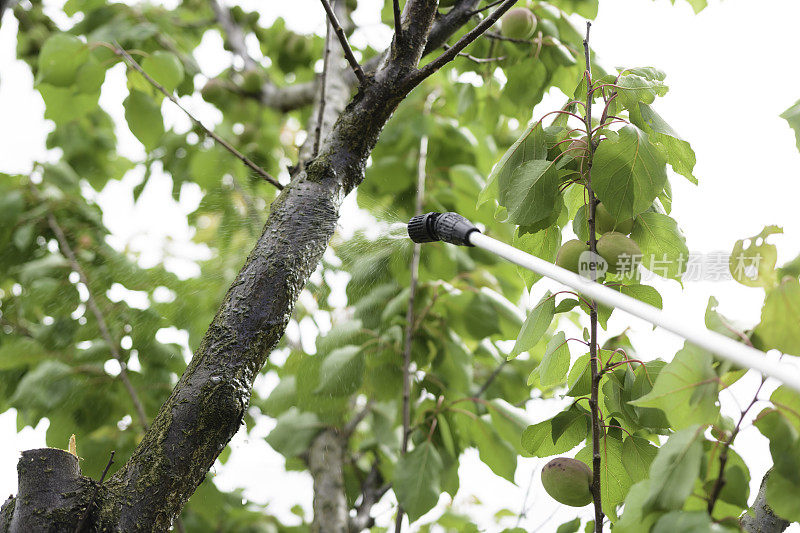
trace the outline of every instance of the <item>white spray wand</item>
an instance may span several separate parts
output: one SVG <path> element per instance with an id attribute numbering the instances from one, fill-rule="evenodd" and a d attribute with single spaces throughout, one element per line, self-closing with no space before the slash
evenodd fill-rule
<path id="1" fill-rule="evenodd" d="M 467 219 L 456 213 L 429 213 L 413 217 L 408 224 L 408 235 L 415 243 L 442 241 L 458 245 L 478 247 L 543 276 L 554 280 L 604 305 L 622 310 L 682 337 L 692 343 L 717 355 L 741 367 L 753 369 L 800 392 L 800 372 L 791 364 L 769 359 L 764 352 L 715 332 L 687 322 L 677 313 L 670 313 L 647 304 L 546 261 L 483 234 Z"/>

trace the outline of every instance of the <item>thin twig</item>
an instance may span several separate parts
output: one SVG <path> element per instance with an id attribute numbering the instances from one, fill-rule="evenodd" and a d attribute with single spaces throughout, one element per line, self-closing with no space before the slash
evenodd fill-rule
<path id="1" fill-rule="evenodd" d="M 497 0 L 489 4 L 480 8 L 478 8 L 474 10 L 470 13 L 470 16 L 473 16 L 489 9 L 503 2 L 505 0 Z"/>
<path id="2" fill-rule="evenodd" d="M 728 451 L 740 431 L 743 420 L 752 407 L 757 403 L 760 392 L 767 378 L 762 375 L 761 381 L 751 401 L 748 406 L 740 411 L 740 417 L 736 425 L 729 438 L 723 443 L 719 458 L 719 469 L 718 474 L 709 496 L 707 507 L 708 515 L 712 516 L 715 505 L 723 488 L 727 481 L 725 477 L 724 473 L 728 458 Z"/>
<path id="3" fill-rule="evenodd" d="M 466 58 L 474 62 L 479 64 L 486 63 L 490 63 L 503 60 L 506 58 L 505 56 L 481 58 L 473 56 L 465 52 L 459 52 L 458 56 Z M 450 46 L 446 44 L 443 45 L 444 50 L 449 50 Z"/>
<path id="4" fill-rule="evenodd" d="M 398 44 L 401 40 L 402 36 L 402 30 L 401 15 L 399 3 L 399 0 L 393 0 L 393 14 L 395 33 L 395 39 Z"/>
<path id="5" fill-rule="evenodd" d="M 326 35 L 324 43 L 323 62 L 323 66 L 320 81 L 320 94 L 316 128 L 315 129 L 315 137 L 312 152 L 312 158 L 316 157 L 318 153 L 322 134 L 322 127 L 325 109 L 326 85 L 327 73 L 329 66 L 330 40 L 332 27 L 330 21 L 326 21 Z"/>
<path id="6" fill-rule="evenodd" d="M 80 280 L 87 289 L 87 306 L 95 317 L 101 336 L 108 345 L 112 356 L 120 365 L 119 378 L 131 398 L 133 405 L 142 427 L 146 430 L 148 426 L 146 414 L 141 401 L 129 378 L 126 365 L 119 352 L 117 344 L 113 339 L 104 317 L 97 304 L 92 292 L 90 283 L 74 252 L 70 246 L 63 230 L 52 213 L 48 211 L 47 220 L 49 226 L 56 236 L 61 251 L 67 258 L 72 269 L 77 272 Z M 35 196 L 39 197 L 38 192 L 32 184 L 31 189 Z"/>
<path id="7" fill-rule="evenodd" d="M 474 397 L 481 397 L 486 391 L 501 372 L 509 360 L 504 359 L 495 369 L 486 381 L 477 392 Z"/>
<path id="8" fill-rule="evenodd" d="M 328 19 L 334 30 L 339 40 L 344 52 L 345 56 L 353 71 L 362 86 L 367 85 L 367 80 L 361 67 L 355 57 L 344 32 L 328 0 L 320 0 L 326 12 Z"/>
<path id="9" fill-rule="evenodd" d="M 112 50 L 118 55 L 122 57 L 129 66 L 138 72 L 154 87 L 186 114 L 193 123 L 202 129 L 205 133 L 247 166 L 249 168 L 258 174 L 265 180 L 280 190 L 284 187 L 273 177 L 267 172 L 235 148 L 230 144 L 204 125 L 187 110 L 180 103 L 174 96 L 144 71 L 140 65 L 117 43 L 115 42 Z"/>
<path id="10" fill-rule="evenodd" d="M 114 462 L 115 451 L 112 450 L 110 454 L 109 460 L 105 468 L 97 485 L 95 485 L 93 493 L 88 502 L 81 519 L 74 531 L 74 533 L 79 533 L 84 529 L 90 510 L 93 505 L 99 491 L 99 489 L 103 482 L 109 469 Z"/>
<path id="11" fill-rule="evenodd" d="M 406 326 L 403 355 L 403 402 L 402 406 L 403 422 L 403 435 L 401 447 L 401 455 L 407 454 L 410 433 L 410 401 L 411 375 L 410 371 L 412 343 L 414 330 L 414 307 L 418 281 L 421 246 L 415 243 L 412 254 L 410 272 L 410 292 L 406 315 Z M 415 215 L 422 214 L 425 189 L 428 144 L 428 135 L 423 135 L 420 140 L 417 174 L 417 190 L 415 208 Z M 400 533 L 404 512 L 402 506 L 398 506 L 395 524 L 395 533 Z M 433 93 L 429 96 L 425 104 L 424 114 L 429 114 L 437 94 Z"/>
<path id="12" fill-rule="evenodd" d="M 463 36 L 450 48 L 422 68 L 412 73 L 409 77 L 410 83 L 416 85 L 440 69 L 446 64 L 451 61 L 462 51 L 484 33 L 507 11 L 518 1 L 516 0 L 505 0 L 500 6 L 474 28 Z"/>
<path id="13" fill-rule="evenodd" d="M 599 385 L 602 375 L 599 369 L 597 354 L 598 323 L 597 310 L 597 303 L 592 300 L 590 308 L 590 343 L 591 381 L 590 407 L 591 415 L 593 460 L 592 464 L 593 480 L 591 487 L 595 513 L 595 533 L 602 533 L 604 514 L 602 509 L 601 494 L 601 463 L 600 434 L 602 430 L 600 426 L 599 395 Z M 587 149 L 588 157 L 584 174 L 589 203 L 589 245 L 591 253 L 596 255 L 597 243 L 595 231 L 595 221 L 597 200 L 592 188 L 591 179 L 591 171 L 594 153 L 594 145 L 592 139 L 592 111 L 593 93 L 589 42 L 591 23 L 587 20 L 586 36 L 583 42 L 584 49 L 587 87 L 585 111 L 585 122 L 587 134 Z M 597 276 L 596 264 L 593 259 L 590 269 L 590 278 L 592 282 L 596 282 Z"/>
<path id="14" fill-rule="evenodd" d="M 355 414 L 351 420 L 343 427 L 342 432 L 342 436 L 346 439 L 350 437 L 355 430 L 358 425 L 370 412 L 372 408 L 372 402 L 370 399 L 367 403 L 362 410 Z"/>

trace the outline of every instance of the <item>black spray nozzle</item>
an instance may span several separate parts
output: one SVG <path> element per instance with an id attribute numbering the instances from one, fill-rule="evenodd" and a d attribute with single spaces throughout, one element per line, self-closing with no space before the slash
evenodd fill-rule
<path id="1" fill-rule="evenodd" d="M 454 212 L 440 213 L 433 212 L 413 217 L 409 222 L 407 230 L 411 240 L 417 243 L 433 242 L 441 240 L 448 243 L 466 246 L 473 246 L 469 241 L 469 235 L 475 231 L 480 231 L 474 224 L 464 217 Z"/>

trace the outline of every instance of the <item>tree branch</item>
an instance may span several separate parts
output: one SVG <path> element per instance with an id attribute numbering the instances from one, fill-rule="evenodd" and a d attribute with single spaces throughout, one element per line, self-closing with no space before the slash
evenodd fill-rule
<path id="1" fill-rule="evenodd" d="M 185 113 L 192 122 L 204 131 L 204 133 L 210 137 L 265 180 L 280 190 L 284 187 L 273 177 L 258 165 L 241 153 L 229 143 L 208 128 L 198 119 L 193 116 L 188 110 L 184 108 L 176 98 L 143 70 L 141 66 L 117 43 L 115 42 L 113 50 L 117 55 L 121 56 L 128 65 L 139 73 L 154 87 Z"/>
<path id="2" fill-rule="evenodd" d="M 361 501 L 356 507 L 356 516 L 350 520 L 350 533 L 358 533 L 373 526 L 375 521 L 371 516 L 371 509 L 383 496 L 391 487 L 387 484 L 382 484 L 383 480 L 376 461 L 361 485 Z"/>
<path id="3" fill-rule="evenodd" d="M 409 76 L 409 83 L 417 85 L 455 58 L 460 52 L 484 33 L 507 11 L 518 1 L 516 0 L 506 0 L 484 20 L 466 34 L 450 48 L 435 59 Z"/>
<path id="4" fill-rule="evenodd" d="M 414 308 L 418 282 L 421 245 L 415 242 L 413 249 L 410 268 L 410 290 L 406 316 L 406 325 L 403 354 L 403 389 L 402 404 L 403 428 L 401 448 L 401 455 L 405 455 L 408 450 L 408 444 L 411 428 L 410 414 L 411 364 L 411 356 L 414 327 Z M 420 142 L 417 171 L 417 189 L 415 205 L 415 215 L 422 215 L 425 191 L 426 173 L 428 146 L 428 137 L 425 133 L 421 138 Z M 402 506 L 398 506 L 395 525 L 395 533 L 400 533 L 404 512 Z M 425 103 L 423 114 L 428 116 L 436 96 L 432 93 Z"/>
<path id="5" fill-rule="evenodd" d="M 601 462 L 600 435 L 602 431 L 600 424 L 599 391 L 600 382 L 602 375 L 599 371 L 597 353 L 598 340 L 597 329 L 598 325 L 597 306 L 596 301 L 590 301 L 590 350 L 591 372 L 591 390 L 589 403 L 591 414 L 592 440 L 592 462 L 593 480 L 591 486 L 595 515 L 595 533 L 602 533 L 604 514 L 602 509 L 601 492 Z M 597 199 L 592 189 L 591 172 L 594 150 L 592 139 L 592 112 L 593 92 L 591 72 L 589 40 L 591 23 L 587 20 L 586 35 L 583 42 L 585 54 L 585 74 L 587 85 L 585 112 L 585 122 L 587 133 L 587 151 L 588 157 L 583 175 L 589 203 L 589 248 L 593 255 L 597 253 L 597 242 L 595 230 L 595 222 Z M 596 266 L 593 259 L 590 269 L 590 280 L 596 283 L 597 275 Z"/>
<path id="6" fill-rule="evenodd" d="M 332 28 L 330 21 L 326 22 L 326 34 L 324 43 L 323 60 L 323 66 L 320 81 L 320 93 L 318 105 L 318 112 L 316 120 L 316 124 L 313 144 L 312 157 L 314 157 L 318 154 L 320 145 L 325 108 L 326 84 L 326 77 L 329 66 L 330 44 Z"/>
<path id="7" fill-rule="evenodd" d="M 226 40 L 236 55 L 240 56 L 244 63 L 247 70 L 259 68 L 258 64 L 249 53 L 245 41 L 245 36 L 240 26 L 233 20 L 228 9 L 221 6 L 217 0 L 209 0 L 213 12 L 217 21 L 225 33 Z"/>
<path id="8" fill-rule="evenodd" d="M 113 338 L 108 327 L 103 314 L 97 304 L 92 292 L 91 286 L 87 277 L 68 241 L 64 232 L 54 215 L 48 209 L 47 220 L 49 226 L 55 235 L 60 249 L 70 263 L 70 267 L 78 274 L 80 280 L 87 289 L 87 306 L 96 319 L 100 333 L 109 348 L 111 355 L 120 365 L 119 378 L 131 399 L 136 414 L 143 429 L 147 430 L 148 426 L 146 414 L 142 403 L 130 380 L 127 370 L 127 366 L 120 353 L 117 344 Z M 34 195 L 41 201 L 38 192 L 32 184 L 31 189 Z"/>
<path id="9" fill-rule="evenodd" d="M 746 533 L 781 533 L 787 529 L 791 523 L 775 515 L 767 502 L 766 495 L 767 483 L 772 470 L 771 468 L 763 477 L 756 499 L 750 509 L 740 519 L 740 524 Z"/>
<path id="10" fill-rule="evenodd" d="M 328 428 L 314 438 L 308 452 L 308 462 L 309 470 L 313 479 L 313 520 L 311 526 L 312 533 L 349 533 L 349 517 L 347 501 L 345 495 L 343 466 L 346 442 L 335 428 Z"/>
<path id="11" fill-rule="evenodd" d="M 424 38 L 403 38 L 417 45 L 419 49 L 407 49 L 410 55 L 399 62 L 388 61 L 373 81 L 358 92 L 321 141 L 318 156 L 298 170 L 273 203 L 264 230 L 232 284 L 186 370 L 127 463 L 103 486 L 108 495 L 98 512 L 98 528 L 128 531 L 166 531 L 242 423 L 255 377 L 284 332 L 299 293 L 318 264 L 337 225 L 339 208 L 345 196 L 361 183 L 368 158 L 384 125 L 412 88 L 403 82 L 408 74 L 404 62 L 422 55 L 426 42 Z M 431 0 L 408 0 L 406 10 L 413 5 L 416 18 L 403 33 L 412 36 L 419 30 L 431 31 L 437 3 Z M 455 8 L 475 6 L 474 0 L 463 0 Z M 331 85 L 326 89 L 329 110 Z"/>
<path id="12" fill-rule="evenodd" d="M 399 4 L 399 0 L 393 0 L 393 17 L 395 33 L 395 40 L 399 42 L 402 38 L 402 29 L 401 16 Z"/>
<path id="13" fill-rule="evenodd" d="M 325 10 L 329 22 L 338 38 L 347 60 L 361 85 L 367 85 L 367 80 L 361 67 L 355 57 L 344 32 L 328 0 L 320 0 Z"/>

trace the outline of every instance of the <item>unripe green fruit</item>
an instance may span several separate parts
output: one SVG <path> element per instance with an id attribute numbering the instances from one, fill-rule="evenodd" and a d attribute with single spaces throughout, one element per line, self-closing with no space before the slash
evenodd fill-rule
<path id="1" fill-rule="evenodd" d="M 510 10 L 501 17 L 501 29 L 502 35 L 508 38 L 524 40 L 530 38 L 534 33 L 537 23 L 535 15 L 529 10 L 525 8 L 515 8 Z"/>
<path id="2" fill-rule="evenodd" d="M 579 262 L 581 254 L 589 250 L 589 246 L 585 242 L 578 240 L 570 240 L 562 245 L 557 254 L 556 261 L 556 265 L 576 273 L 579 273 Z"/>
<path id="3" fill-rule="evenodd" d="M 225 99 L 227 91 L 226 90 L 223 81 L 216 79 L 210 79 L 202 89 L 201 92 L 203 99 L 210 103 L 217 103 Z"/>
<path id="4" fill-rule="evenodd" d="M 592 496 L 590 489 L 593 478 L 592 472 L 586 464 L 574 458 L 554 458 L 544 466 L 541 476 L 543 486 L 549 495 L 562 504 L 575 507 L 582 507 L 592 502 Z"/>
<path id="5" fill-rule="evenodd" d="M 603 234 L 614 231 L 626 235 L 632 231 L 634 223 L 634 219 L 628 219 L 618 222 L 616 222 L 614 218 L 603 204 L 598 204 L 596 207 L 595 225 L 596 233 Z"/>
<path id="6" fill-rule="evenodd" d="M 633 273 L 635 266 L 640 261 L 641 251 L 635 241 L 620 233 L 616 232 L 610 232 L 603 235 L 597 242 L 597 252 L 608 264 L 608 270 L 612 273 L 616 273 L 622 268 Z"/>
<path id="7" fill-rule="evenodd" d="M 244 75 L 241 87 L 243 91 L 249 94 L 260 94 L 264 82 L 264 78 L 259 70 L 249 70 Z"/>
<path id="8" fill-rule="evenodd" d="M 576 159 L 584 158 L 588 159 L 588 139 L 587 135 L 582 137 L 574 140 L 569 144 L 567 150 L 564 152 Z"/>

